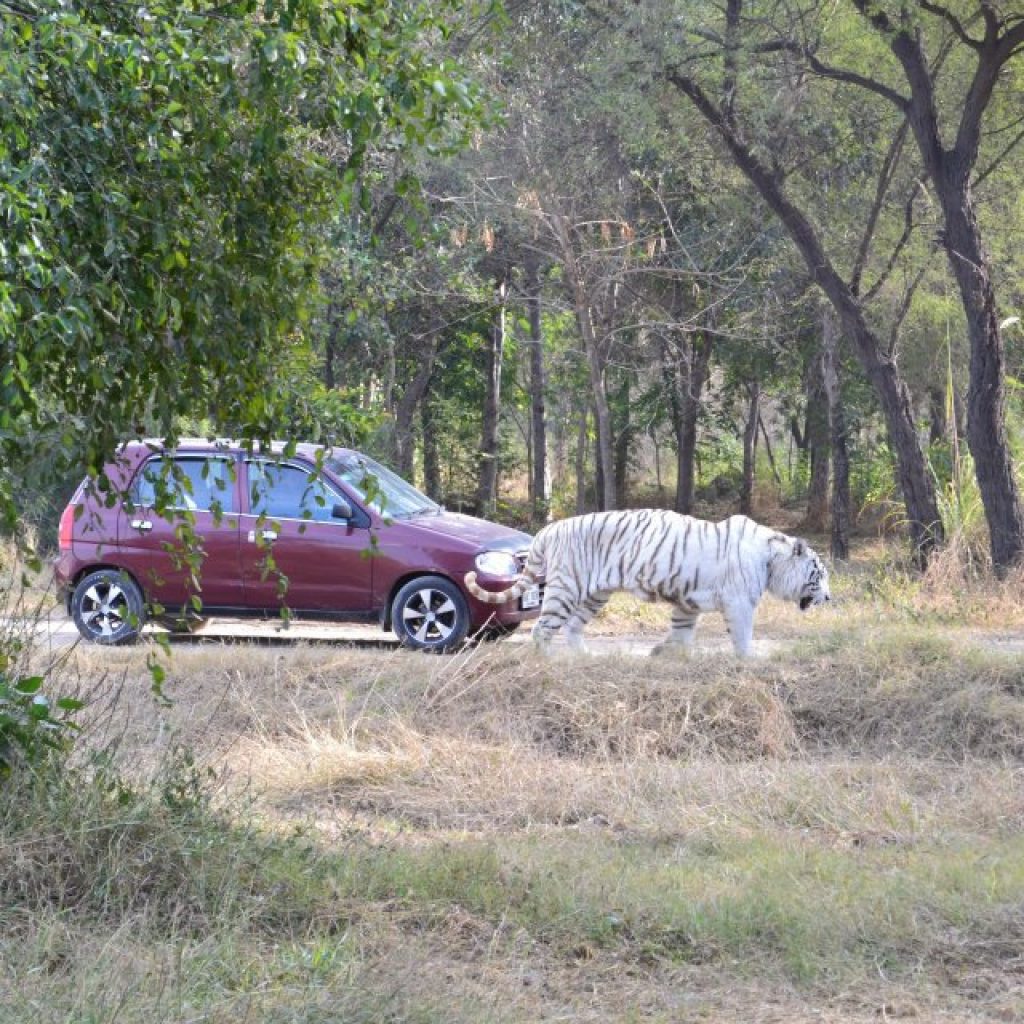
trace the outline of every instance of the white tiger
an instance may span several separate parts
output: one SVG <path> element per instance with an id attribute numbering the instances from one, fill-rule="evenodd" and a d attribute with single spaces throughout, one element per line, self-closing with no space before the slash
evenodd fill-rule
<path id="1" fill-rule="evenodd" d="M 482 602 L 498 604 L 517 599 L 535 581 L 544 577 L 544 593 L 540 616 L 533 629 L 533 639 L 543 649 L 563 624 L 570 647 L 583 650 L 582 629 L 604 607 L 613 591 L 625 590 L 649 602 L 661 598 L 673 604 L 670 632 L 655 654 L 674 648 L 692 649 L 699 615 L 716 609 L 725 616 L 737 654 L 747 657 L 751 653 L 755 609 L 765 590 L 784 600 L 797 602 L 801 610 L 830 600 L 827 568 L 806 542 L 761 525 L 739 514 L 716 524 L 666 510 L 623 510 L 576 516 L 547 525 L 533 539 L 523 571 L 512 586 L 496 593 L 481 588 L 473 571 L 465 575 L 466 588 Z"/>

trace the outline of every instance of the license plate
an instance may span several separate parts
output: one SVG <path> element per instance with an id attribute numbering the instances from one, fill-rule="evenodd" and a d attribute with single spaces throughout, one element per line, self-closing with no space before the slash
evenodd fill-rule
<path id="1" fill-rule="evenodd" d="M 533 585 L 522 594 L 520 602 L 520 606 L 522 610 L 526 610 L 534 608 L 540 605 L 541 601 L 541 589 L 539 585 Z"/>

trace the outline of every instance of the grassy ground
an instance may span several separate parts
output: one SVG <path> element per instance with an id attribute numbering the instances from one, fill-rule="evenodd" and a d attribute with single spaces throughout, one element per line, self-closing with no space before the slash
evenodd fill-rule
<path id="1" fill-rule="evenodd" d="M 151 697 L 146 648 L 74 651 L 60 670 L 66 687 L 92 696 L 76 766 L 58 776 L 20 777 L 0 793 L 0 1020 L 14 1024 L 62 1022 L 611 1021 L 1024 1021 L 1024 617 L 1017 581 L 986 585 L 939 566 L 920 584 L 881 548 L 866 550 L 835 580 L 833 607 L 806 615 L 766 600 L 757 625 L 767 656 L 741 663 L 711 643 L 689 661 L 622 657 L 540 659 L 525 644 L 490 644 L 449 658 L 327 647 L 175 646 L 164 686 L 173 703 L 163 708 Z M 618 599 L 595 629 L 610 635 L 660 633 L 667 610 Z M 705 640 L 720 638 L 721 625 L 708 620 Z"/>

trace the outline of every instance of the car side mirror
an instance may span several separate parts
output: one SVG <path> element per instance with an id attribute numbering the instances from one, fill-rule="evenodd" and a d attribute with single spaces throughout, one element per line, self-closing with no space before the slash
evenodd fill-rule
<path id="1" fill-rule="evenodd" d="M 333 519 L 346 520 L 351 520 L 354 514 L 351 505 L 345 501 L 338 501 L 333 505 L 331 515 Z"/>

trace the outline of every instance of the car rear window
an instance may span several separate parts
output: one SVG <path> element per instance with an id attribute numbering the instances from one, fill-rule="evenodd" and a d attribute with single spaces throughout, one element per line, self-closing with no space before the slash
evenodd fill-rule
<path id="1" fill-rule="evenodd" d="M 234 461 L 221 457 L 181 456 L 168 460 L 160 455 L 149 460 L 137 478 L 132 490 L 133 504 L 143 507 L 161 507 L 174 510 L 235 512 Z"/>

